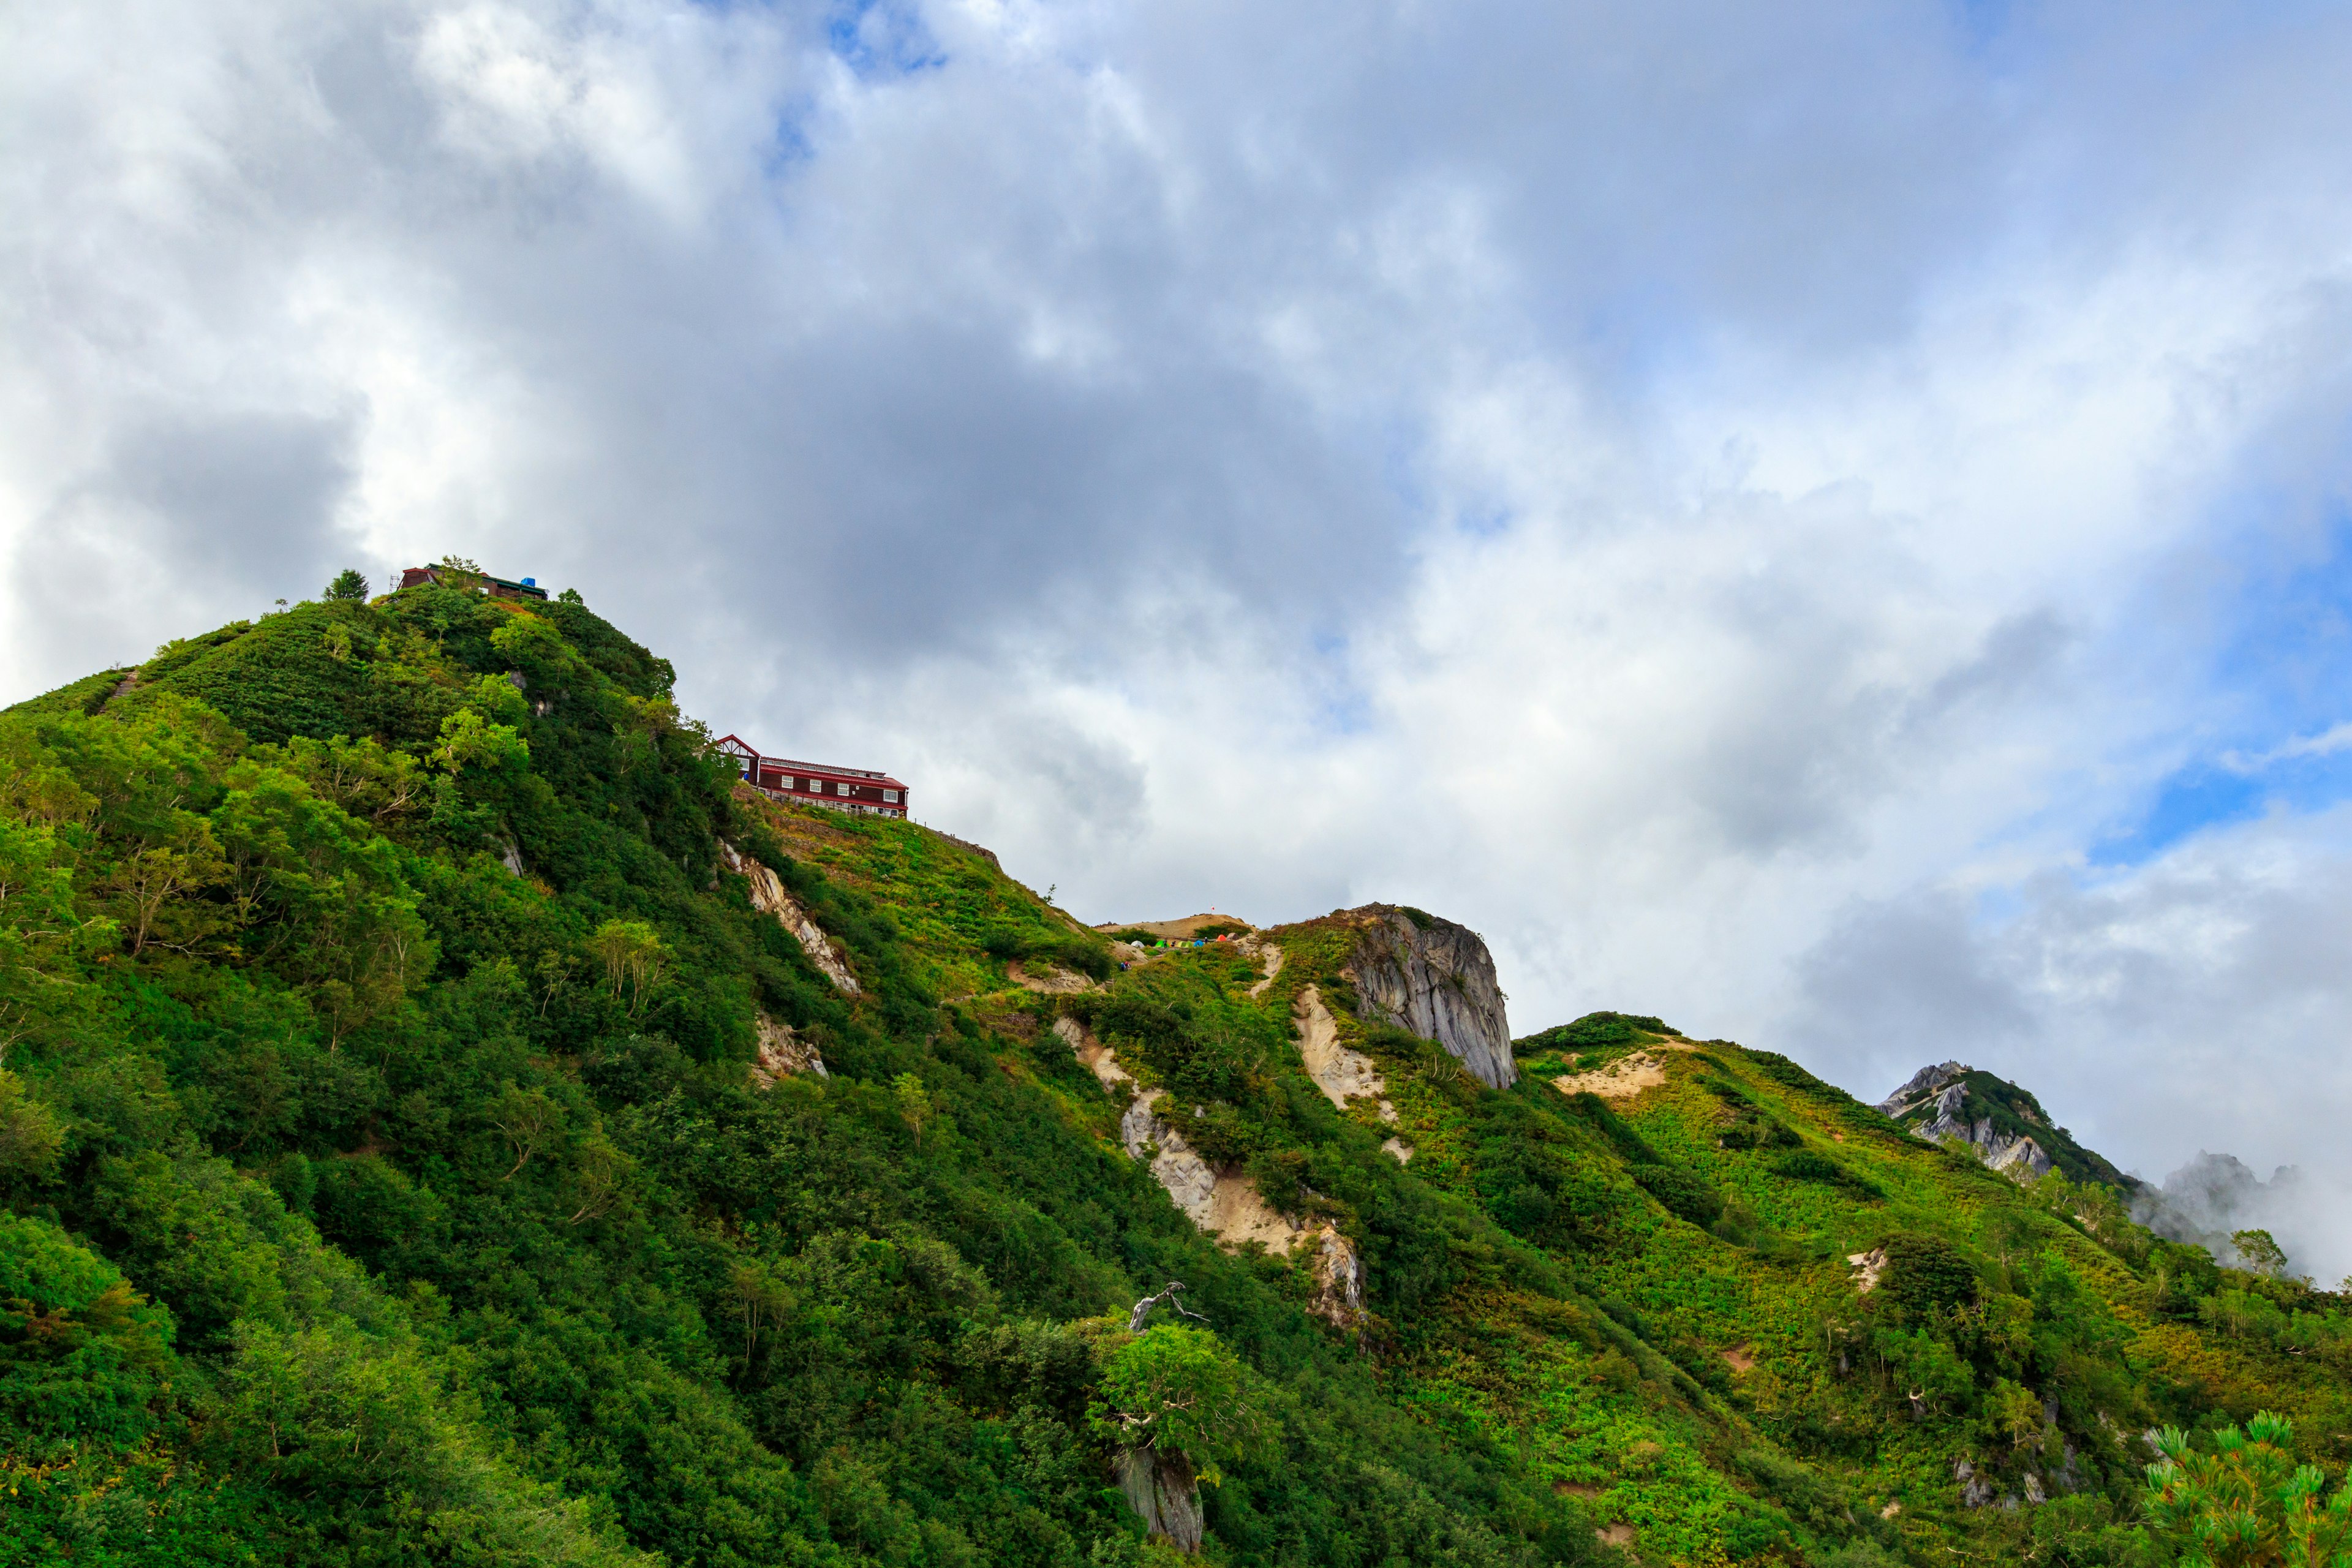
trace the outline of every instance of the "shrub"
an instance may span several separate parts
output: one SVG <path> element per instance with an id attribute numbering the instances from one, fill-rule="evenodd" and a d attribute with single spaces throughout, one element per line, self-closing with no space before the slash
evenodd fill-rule
<path id="1" fill-rule="evenodd" d="M 1603 1011 L 1588 1014 L 1570 1023 L 1514 1041 L 1514 1053 L 1531 1055 L 1549 1050 L 1575 1051 L 1639 1044 L 1644 1037 L 1674 1035 L 1677 1032 L 1654 1016 Z"/>
<path id="2" fill-rule="evenodd" d="M 2186 1562 L 2333 1563 L 2342 1562 L 2352 1543 L 2352 1491 L 2340 1486 L 2333 1497 L 2325 1497 L 2325 1475 L 2317 1465 L 2298 1464 L 2289 1447 L 2293 1426 L 2284 1418 L 2264 1410 L 2252 1417 L 2243 1431 L 2232 1425 L 2213 1433 L 2211 1452 L 2198 1452 L 2186 1432 L 2168 1426 L 2157 1435 L 2162 1459 L 2148 1467 L 2142 1504 L 2153 1532 Z"/>
<path id="3" fill-rule="evenodd" d="M 1839 1186 L 1866 1197 L 1880 1198 L 1885 1194 L 1878 1185 L 1816 1150 L 1801 1148 L 1779 1160 L 1773 1167 L 1776 1173 L 1790 1179 Z"/>
<path id="4" fill-rule="evenodd" d="M 1726 1209 L 1722 1196 L 1700 1177 L 1680 1166 L 1661 1163 L 1634 1166 L 1632 1173 L 1635 1181 L 1670 1212 L 1692 1224 L 1704 1227 L 1713 1225 Z"/>
<path id="5" fill-rule="evenodd" d="M 1974 1303 L 1981 1290 L 1975 1268 L 1951 1243 L 1933 1235 L 1904 1234 L 1891 1237 L 1882 1244 L 1888 1259 L 1885 1279 L 1881 1288 L 1892 1304 L 1909 1318 L 1921 1319 Z"/>

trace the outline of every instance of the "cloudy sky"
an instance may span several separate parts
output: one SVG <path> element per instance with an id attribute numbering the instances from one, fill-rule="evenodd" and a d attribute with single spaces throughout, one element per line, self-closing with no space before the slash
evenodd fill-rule
<path id="1" fill-rule="evenodd" d="M 1521 1031 L 1609 1005 L 1790 1053 L 1869 1099 L 1948 1056 L 2021 1079 L 2089 1143 L 2154 1176 L 2207 1147 L 2352 1184 L 2352 13 L 2321 5 L 1220 3 L 673 5 L 656 0 L 121 0 L 0 15 L 0 694 L 16 698 L 325 583 L 457 552 L 584 596 L 677 663 L 688 710 L 770 751 L 890 768 L 912 784 L 919 816 L 1001 850 L 1009 867 L 1091 921 L 1227 909 L 1265 923 L 1381 898 L 1464 919 L 1494 943 Z M 2301 1219 L 2303 1260 L 2328 1279 L 2352 1267 L 2352 1231 Z"/>

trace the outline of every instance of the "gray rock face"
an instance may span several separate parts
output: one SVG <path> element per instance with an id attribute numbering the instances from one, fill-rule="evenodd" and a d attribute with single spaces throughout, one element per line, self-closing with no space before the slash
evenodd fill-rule
<path id="1" fill-rule="evenodd" d="M 1204 1527 L 1196 1479 L 1189 1463 L 1180 1454 L 1164 1454 L 1151 1447 L 1124 1449 L 1118 1458 L 1118 1473 L 1120 1489 L 1150 1535 L 1169 1541 L 1181 1553 L 1196 1553 L 1200 1549 Z"/>
<path id="2" fill-rule="evenodd" d="M 1474 1075 L 1495 1089 L 1507 1088 L 1517 1079 L 1505 1004 L 1490 952 L 1478 934 L 1454 922 L 1424 916 L 1419 919 L 1398 907 L 1372 904 L 1347 912 L 1358 920 L 1360 935 L 1346 970 L 1369 1014 L 1441 1045 Z"/>
<path id="3" fill-rule="evenodd" d="M 2052 1160 L 2031 1136 L 2007 1137 L 1997 1131 L 1990 1116 L 1970 1121 L 1965 1116 L 1967 1091 L 1961 1076 L 1974 1069 L 1955 1060 L 1923 1068 L 1876 1108 L 1891 1118 L 1907 1122 L 1917 1136 L 1933 1142 L 1953 1136 L 1973 1146 L 1983 1164 L 2029 1181 L 2051 1170 Z"/>

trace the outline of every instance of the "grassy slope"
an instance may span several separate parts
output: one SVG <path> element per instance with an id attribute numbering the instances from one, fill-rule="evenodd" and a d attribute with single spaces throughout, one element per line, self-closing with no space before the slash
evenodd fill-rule
<path id="1" fill-rule="evenodd" d="M 316 605 L 168 647 L 111 702 L 112 671 L 11 713 L 10 852 L 58 868 L 79 937 L 29 936 L 12 1078 L 63 1139 L 51 1159 L 0 1165 L 19 1231 L 0 1251 L 109 1367 L 79 1405 L 22 1392 L 57 1369 L 22 1318 L 0 1318 L 0 1388 L 19 1547 L 95 1561 L 615 1560 L 635 1551 L 679 1562 L 1133 1562 L 1139 1552 L 1087 1422 L 1095 1317 L 1172 1278 L 1269 1382 L 1276 1435 L 1208 1497 L 1213 1555 L 1236 1563 L 1583 1561 L 1610 1526 L 1645 1561 L 2121 1559 L 2105 1530 L 2133 1474 L 2123 1436 L 2155 1417 L 2283 1407 L 2331 1464 L 2347 1421 L 2333 1300 L 2221 1276 L 2107 1223 L 2098 1245 L 2055 1188 L 2033 1195 L 1931 1148 L 1780 1059 L 1726 1044 L 1664 1051 L 1667 1082 L 1623 1106 L 1568 1099 L 1543 1075 L 1662 1042 L 1618 1025 L 1523 1041 L 1530 1077 L 1507 1094 L 1484 1089 L 1432 1046 L 1354 1016 L 1343 918 L 1284 928 L 1276 984 L 1228 945 L 1173 951 L 1079 996 L 1044 997 L 1013 982 L 1006 956 L 1045 951 L 1082 963 L 1068 920 L 974 855 L 917 826 L 771 805 L 730 786 L 664 707 L 668 668 L 578 606 L 520 607 L 426 589 L 375 605 Z M 1247 1171 L 1276 1206 L 1339 1226 L 1367 1263 L 1370 1317 L 1352 1336 L 1315 1320 L 1303 1269 L 1209 1246 L 1117 1145 L 1117 1107 L 1045 1026 L 1057 1009 L 1084 1016 L 1213 1154 Z M 370 1009 L 353 1009 L 353 976 L 303 957 L 352 916 L 239 891 L 293 884 L 292 859 L 342 866 L 338 889 L 410 910 L 431 945 Z M 131 953 L 90 921 L 131 915 L 137 858 L 207 834 L 252 865 L 256 812 L 308 845 L 273 876 L 199 882 L 179 895 L 180 946 Z M 1290 1016 L 1308 984 L 1383 1070 L 1415 1160 L 1400 1169 L 1369 1105 L 1334 1111 L 1299 1068 Z M 866 989 L 842 998 L 718 866 L 721 837 L 768 860 L 848 954 Z M 1958 1510 L 1951 1463 L 1967 1456 L 2011 1489 L 2066 1445 L 2090 1490 L 2071 1504 L 2011 1514 Z M 761 1011 L 816 1039 L 835 1076 L 757 1090 L 744 1071 Z M 592 939 L 614 920 L 658 931 L 667 967 L 642 988 L 606 983 Z M 1921 1237 L 1954 1247 L 1980 1302 L 1902 1301 Z M 152 1333 L 97 1301 L 112 1270 L 171 1317 Z M 469 713 L 528 743 L 527 762 L 452 747 Z M 1864 1300 L 1843 1258 L 1888 1242 L 1906 1258 Z M 85 819 L 42 805 L 45 768 L 88 786 Z M 373 782 L 304 742 L 366 736 Z"/>

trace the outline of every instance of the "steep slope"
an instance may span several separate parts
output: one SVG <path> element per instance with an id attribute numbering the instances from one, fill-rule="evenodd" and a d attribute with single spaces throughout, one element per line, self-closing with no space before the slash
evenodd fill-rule
<path id="1" fill-rule="evenodd" d="M 576 604 L 520 605 L 427 586 L 370 604 L 319 604 L 181 643 L 0 716 L 0 1560 L 130 1563 L 1139 1563 L 1189 1547 L 1229 1564 L 2137 1562 L 2136 1433 L 2152 1422 L 2285 1409 L 2313 1458 L 2340 1465 L 2348 1335 L 2341 1300 L 2153 1239 L 2100 1186 L 2010 1183 L 1766 1053 L 1682 1037 L 1656 1017 L 1601 1014 L 1511 1043 L 1485 944 L 1452 921 L 1379 904 L 1192 948 L 1118 946 L 1003 876 L 986 852 L 916 826 L 777 805 L 740 786 L 669 701 L 669 667 Z"/>

